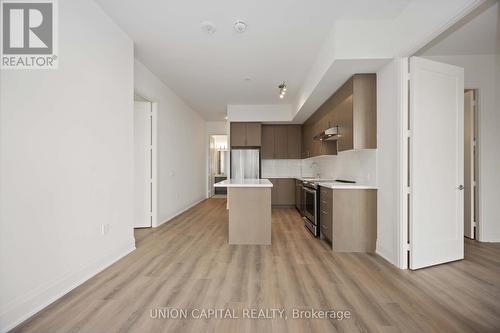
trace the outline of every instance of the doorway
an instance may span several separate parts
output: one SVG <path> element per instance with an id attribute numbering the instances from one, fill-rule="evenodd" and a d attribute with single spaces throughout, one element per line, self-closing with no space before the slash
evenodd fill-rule
<path id="1" fill-rule="evenodd" d="M 478 90 L 476 89 L 466 89 L 464 93 L 464 236 L 470 239 L 476 239 L 478 234 L 477 230 L 478 224 L 478 205 L 479 201 L 478 188 L 478 151 L 477 138 Z"/>
<path id="2" fill-rule="evenodd" d="M 134 228 L 149 228 L 157 225 L 156 216 L 157 188 L 156 166 L 157 162 L 156 124 L 157 104 L 156 104 L 136 94 L 134 96 Z"/>
<path id="3" fill-rule="evenodd" d="M 216 196 L 225 197 L 227 193 L 227 188 L 215 188 L 213 184 L 227 179 L 229 162 L 228 140 L 227 135 L 209 135 L 208 170 L 208 197 L 212 197 Z"/>

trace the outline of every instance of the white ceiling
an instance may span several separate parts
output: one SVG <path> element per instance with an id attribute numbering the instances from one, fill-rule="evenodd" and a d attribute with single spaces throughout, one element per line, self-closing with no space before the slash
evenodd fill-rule
<path id="1" fill-rule="evenodd" d="M 500 7 L 498 1 L 488 1 L 478 8 L 455 26 L 447 32 L 418 52 L 418 54 L 423 54 L 431 56 L 444 55 L 500 54 Z"/>
<path id="2" fill-rule="evenodd" d="M 136 57 L 142 62 L 193 108 L 209 120 L 224 120 L 227 104 L 289 104 L 295 97 L 323 42 L 330 31 L 336 19 L 342 18 L 363 19 L 387 19 L 397 16 L 405 7 L 410 0 L 307 0 L 218 0 L 214 1 L 192 0 L 96 0 L 110 16 L 134 41 Z M 233 21 L 243 19 L 249 24 L 245 34 L 236 34 L 233 29 Z M 201 21 L 212 21 L 218 30 L 210 36 L 200 29 Z M 288 92 L 284 100 L 280 100 L 277 87 L 284 79 L 288 85 Z"/>

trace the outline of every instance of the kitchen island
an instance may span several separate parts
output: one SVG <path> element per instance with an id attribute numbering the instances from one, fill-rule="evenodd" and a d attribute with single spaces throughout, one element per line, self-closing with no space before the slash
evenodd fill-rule
<path id="1" fill-rule="evenodd" d="M 227 195 L 229 214 L 228 243 L 236 245 L 271 245 L 271 189 L 273 185 L 268 179 L 229 179 L 214 184 L 214 187 L 223 187 L 227 188 Z"/>

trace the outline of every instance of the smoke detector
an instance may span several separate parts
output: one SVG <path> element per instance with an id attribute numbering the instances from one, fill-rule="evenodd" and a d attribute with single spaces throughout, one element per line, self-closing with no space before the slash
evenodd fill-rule
<path id="1" fill-rule="evenodd" d="M 238 33 L 244 33 L 247 27 L 247 23 L 242 20 L 236 20 L 234 24 L 234 30 Z"/>
<path id="2" fill-rule="evenodd" d="M 202 31 L 203 31 L 208 34 L 214 34 L 216 31 L 216 27 L 212 22 L 208 21 L 205 21 L 201 23 L 201 27 Z"/>

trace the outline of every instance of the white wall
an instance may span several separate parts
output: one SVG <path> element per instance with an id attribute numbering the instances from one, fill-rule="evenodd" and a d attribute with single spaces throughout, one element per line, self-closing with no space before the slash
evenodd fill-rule
<path id="1" fill-rule="evenodd" d="M 11 328 L 130 251 L 134 249 L 133 218 L 133 43 L 102 11 L 92 0 L 66 0 L 59 2 L 59 70 L 10 70 L 1 72 L 0 109 L 0 183 L 0 332 Z M 102 224 L 109 224 L 109 234 L 101 235 Z"/>
<path id="2" fill-rule="evenodd" d="M 401 266 L 398 262 L 399 252 L 398 226 L 400 222 L 400 211 L 401 189 L 400 178 L 401 174 L 400 151 L 401 118 L 402 110 L 399 104 L 397 92 L 399 88 L 398 71 L 398 65 L 397 60 L 393 60 L 377 72 L 377 149 L 378 153 L 377 160 L 377 177 L 378 185 L 377 208 L 377 237 L 376 252 L 394 265 Z"/>
<path id="3" fill-rule="evenodd" d="M 226 121 L 207 121 L 205 127 L 206 125 L 206 134 L 207 136 L 212 135 L 227 135 L 228 133 L 228 122 Z"/>
<path id="4" fill-rule="evenodd" d="M 291 105 L 287 104 L 252 105 L 248 104 L 249 105 L 228 105 L 227 108 L 228 119 L 233 122 L 238 121 L 275 122 L 290 122 L 292 119 L 292 110 Z"/>
<path id="5" fill-rule="evenodd" d="M 205 122 L 200 115 L 188 106 L 168 87 L 139 61 L 135 59 L 134 66 L 134 90 L 140 95 L 153 102 L 158 102 L 158 220 L 158 225 L 164 223 L 198 202 L 205 198 L 205 187 L 206 153 L 204 149 L 206 145 Z"/>
<path id="6" fill-rule="evenodd" d="M 347 78 L 356 73 L 373 72 L 372 68 L 365 71 L 361 67 L 373 67 L 374 63 L 370 64 L 371 60 L 383 60 L 401 56 L 408 56 L 425 45 L 474 8 L 481 4 L 483 0 L 412 0 L 391 15 L 374 19 L 374 13 L 366 12 L 361 8 L 355 17 L 347 17 L 336 20 L 333 26 L 326 37 L 321 49 L 298 91 L 292 107 L 293 120 L 301 122 L 307 118 L 327 97 L 333 82 L 335 87 L 337 81 L 344 76 Z M 348 60 L 351 64 L 346 64 L 341 60 Z"/>
<path id="7" fill-rule="evenodd" d="M 401 12 L 393 16 L 379 19 L 367 19 L 363 17 L 356 19 L 342 19 L 335 22 L 335 55 L 337 59 L 372 58 L 387 58 L 399 56 L 408 56 L 424 46 L 465 15 L 482 3 L 482 0 L 415 0 L 408 2 Z"/>
<path id="8" fill-rule="evenodd" d="M 500 201 L 500 151 L 499 147 L 500 139 L 500 111 L 499 92 L 500 86 L 498 76 L 499 68 L 497 55 L 466 55 L 462 56 L 430 56 L 425 58 L 462 67 L 465 71 L 465 89 L 479 89 L 479 111 L 478 115 L 479 135 L 479 198 L 480 202 L 479 217 L 480 224 L 479 231 L 479 240 L 487 242 L 500 242 L 500 205 L 497 205 Z"/>

